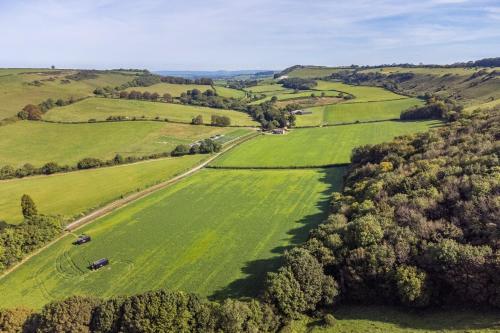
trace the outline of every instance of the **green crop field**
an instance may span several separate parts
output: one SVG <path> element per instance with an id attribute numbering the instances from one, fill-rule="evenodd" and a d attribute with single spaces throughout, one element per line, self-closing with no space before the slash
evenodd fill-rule
<path id="1" fill-rule="evenodd" d="M 38 308 L 51 300 L 64 298 L 72 294 L 86 294 L 104 297 L 116 295 L 137 293 L 159 288 L 188 291 L 217 298 L 229 296 L 250 296 L 260 292 L 266 272 L 278 268 L 280 261 L 280 255 L 286 247 L 305 241 L 309 230 L 324 219 L 331 193 L 340 189 L 344 168 L 321 170 L 204 170 L 174 185 L 145 197 L 86 226 L 77 232 L 91 235 L 93 241 L 83 246 L 72 246 L 75 235 L 68 235 L 2 279 L 0 285 L 0 307 L 26 306 Z M 86 267 L 90 262 L 103 257 L 110 258 L 110 266 L 95 272 L 89 271 Z"/>
<path id="2" fill-rule="evenodd" d="M 378 333 L 429 333 L 433 332 L 448 333 L 491 333 L 500 331 L 499 312 L 494 310 L 454 309 L 431 309 L 415 311 L 408 311 L 408 309 L 399 309 L 395 307 L 381 306 L 343 305 L 334 309 L 333 314 L 336 319 L 335 326 L 326 328 L 322 321 L 305 317 L 301 320 L 294 321 L 290 326 L 290 332 L 299 333 L 357 333 L 361 332 Z"/>
<path id="3" fill-rule="evenodd" d="M 280 84 L 274 83 L 276 84 L 266 84 L 248 87 L 244 89 L 247 91 L 256 94 L 270 92 L 280 92 L 288 90 L 289 89 L 285 88 Z"/>
<path id="4" fill-rule="evenodd" d="M 235 98 L 239 99 L 245 97 L 246 95 L 245 91 L 225 87 L 221 86 L 214 86 L 217 93 L 219 95 L 224 97 Z"/>
<path id="5" fill-rule="evenodd" d="M 198 115 L 202 115 L 205 123 L 209 123 L 212 115 L 228 116 L 231 120 L 231 125 L 244 126 L 254 126 L 258 124 L 251 119 L 249 115 L 243 112 L 202 107 L 178 104 L 155 102 L 101 98 L 89 98 L 67 106 L 52 109 L 44 115 L 44 120 L 65 122 L 86 121 L 90 119 L 104 120 L 110 116 L 120 116 L 141 118 L 152 119 L 158 117 L 162 119 L 166 118 L 172 121 L 190 123 L 193 117 Z"/>
<path id="6" fill-rule="evenodd" d="M 406 98 L 405 96 L 399 95 L 385 89 L 377 87 L 348 85 L 340 82 L 318 81 L 318 85 L 314 88 L 317 90 L 334 90 L 344 92 L 355 96 L 355 99 L 349 102 L 365 102 L 378 101 L 399 99 Z"/>
<path id="7" fill-rule="evenodd" d="M 104 159 L 111 159 L 118 153 L 124 156 L 140 156 L 163 152 L 169 152 L 179 144 L 186 144 L 218 134 L 226 134 L 239 130 L 234 128 L 225 128 L 205 126 L 198 126 L 149 121 L 97 123 L 89 124 L 63 124 L 25 121 L 20 121 L 6 126 L 0 126 L 0 137 L 4 138 L 0 142 L 0 160 L 2 165 L 6 164 L 18 167 L 25 163 L 30 163 L 37 167 L 49 162 L 75 165 L 81 158 L 92 157 Z"/>
<path id="8" fill-rule="evenodd" d="M 283 101 L 311 97 L 312 93 L 317 97 L 321 96 L 322 92 L 326 97 L 337 97 L 340 93 L 337 91 L 330 91 L 326 90 L 322 91 L 312 90 L 304 90 L 296 92 L 292 90 L 286 90 L 284 91 L 272 91 L 264 93 L 267 97 L 248 103 L 252 105 L 259 104 L 271 100 L 272 97 L 276 97 L 279 101 Z"/>
<path id="9" fill-rule="evenodd" d="M 297 116 L 296 122 L 297 126 L 313 126 L 323 124 L 331 124 L 348 123 L 358 121 L 362 122 L 367 121 L 398 119 L 402 111 L 416 105 L 421 105 L 424 103 L 420 100 L 415 98 L 405 98 L 405 99 L 385 101 L 360 103 L 343 103 L 314 107 L 306 110 L 314 113 Z"/>
<path id="10" fill-rule="evenodd" d="M 277 135 L 267 134 L 246 142 L 226 153 L 212 163 L 214 167 L 285 167 L 318 166 L 343 163 L 349 163 L 352 149 L 361 145 L 374 144 L 390 140 L 396 136 L 424 131 L 441 124 L 439 121 L 421 121 L 411 122 L 386 121 L 382 122 L 335 126 L 318 128 L 296 129 L 285 135 Z"/>
<path id="11" fill-rule="evenodd" d="M 126 91 L 131 91 L 133 90 L 142 92 L 147 91 L 153 93 L 155 92 L 161 95 L 168 93 L 175 97 L 179 97 L 183 93 L 189 90 L 197 89 L 203 92 L 208 89 L 212 89 L 212 86 L 208 85 L 182 84 L 159 83 L 146 87 L 135 87 L 127 88 Z M 227 97 L 241 98 L 245 96 L 244 92 L 239 90 L 217 86 L 215 86 L 216 91 L 220 96 Z"/>
<path id="12" fill-rule="evenodd" d="M 76 73 L 76 71 L 65 70 L 61 72 L 57 71 L 39 70 L 30 70 L 0 70 L 0 120 L 15 115 L 27 104 L 38 104 L 49 98 L 56 100 L 60 98 L 66 100 L 70 98 L 80 98 L 92 95 L 93 90 L 98 87 L 109 86 L 116 86 L 132 80 L 135 76 L 111 72 L 103 74 L 98 74 L 98 78 L 76 81 L 72 80 L 68 83 L 64 84 L 60 82 L 68 75 Z M 40 86 L 30 85 L 36 80 L 41 82 Z"/>
<path id="13" fill-rule="evenodd" d="M 456 75 L 465 76 L 469 76 L 483 68 L 468 67 L 464 68 L 437 68 L 417 67 L 413 68 L 395 67 L 383 67 L 381 68 L 376 68 L 366 69 L 359 72 L 379 72 L 384 74 L 403 73 L 412 73 L 419 74 L 440 76 L 449 74 Z M 500 70 L 500 68 L 486 68 L 486 70 L 491 71 L 496 70 Z"/>
<path id="14" fill-rule="evenodd" d="M 0 181 L 0 219 L 12 223 L 18 223 L 22 221 L 22 216 L 20 208 L 20 199 L 23 194 L 28 194 L 34 199 L 40 212 L 47 214 L 59 214 L 69 219 L 118 198 L 122 195 L 150 186 L 156 183 L 170 178 L 188 169 L 201 162 L 208 155 L 191 155 L 183 157 L 152 160 L 131 164 L 52 175 Z"/>

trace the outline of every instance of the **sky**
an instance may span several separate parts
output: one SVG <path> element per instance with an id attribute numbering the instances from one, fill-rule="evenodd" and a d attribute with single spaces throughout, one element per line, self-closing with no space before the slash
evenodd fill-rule
<path id="1" fill-rule="evenodd" d="M 191 70 L 282 69 L 295 64 L 336 66 L 353 64 L 370 65 L 393 63 L 423 63 L 442 64 L 500 56 L 500 0 L 243 0 L 0 0 L 0 28 L 3 34 L 0 50 L 0 67 L 47 67 L 53 65 L 59 68 L 146 68 L 152 70 Z"/>

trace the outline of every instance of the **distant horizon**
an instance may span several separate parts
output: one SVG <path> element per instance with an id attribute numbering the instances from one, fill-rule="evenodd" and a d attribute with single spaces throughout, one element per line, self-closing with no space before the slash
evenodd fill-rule
<path id="1" fill-rule="evenodd" d="M 217 68 L 219 69 L 191 69 L 187 68 L 175 69 L 153 69 L 147 68 L 119 66 L 117 67 L 78 67 L 74 66 L 64 67 L 59 67 L 55 65 L 54 69 L 67 70 L 77 69 L 86 70 L 117 70 L 121 69 L 126 70 L 147 70 L 153 73 L 164 72 L 180 72 L 178 73 L 187 72 L 260 72 L 271 71 L 278 72 L 294 66 L 315 67 L 321 67 L 336 68 L 357 66 L 362 67 L 378 67 L 402 65 L 425 66 L 449 66 L 451 65 L 492 58 L 498 58 L 500 55 L 493 55 L 475 59 L 469 59 L 448 63 L 415 63 L 407 62 L 395 63 L 365 64 L 334 65 L 314 64 L 302 64 L 298 63 L 284 67 L 272 69 L 268 68 L 247 68 L 225 69 Z M 17 67 L 3 66 L 0 63 L 0 68 L 9 69 L 51 69 L 52 65 L 48 66 L 33 67 L 25 66 L 15 66 Z"/>

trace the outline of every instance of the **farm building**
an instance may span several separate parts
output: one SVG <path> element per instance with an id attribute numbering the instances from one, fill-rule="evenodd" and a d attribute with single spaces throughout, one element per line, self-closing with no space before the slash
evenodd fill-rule
<path id="1" fill-rule="evenodd" d="M 102 258 L 90 264 L 89 268 L 93 270 L 96 270 L 101 268 L 109 264 L 109 260 L 106 258 Z"/>
<path id="2" fill-rule="evenodd" d="M 273 129 L 272 132 L 272 134 L 286 134 L 287 131 L 286 128 L 276 128 L 278 129 Z"/>
<path id="3" fill-rule="evenodd" d="M 84 244 L 89 242 L 91 241 L 91 237 L 87 235 L 80 235 L 78 238 L 73 244 L 78 245 Z"/>
<path id="4" fill-rule="evenodd" d="M 289 112 L 294 115 L 299 115 L 312 114 L 312 112 L 311 111 L 299 110 L 296 110 Z"/>

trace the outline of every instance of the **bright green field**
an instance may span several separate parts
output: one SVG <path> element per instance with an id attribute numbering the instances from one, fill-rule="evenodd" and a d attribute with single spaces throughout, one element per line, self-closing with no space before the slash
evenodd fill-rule
<path id="1" fill-rule="evenodd" d="M 274 91 L 263 93 L 267 96 L 265 98 L 249 103 L 251 105 L 259 104 L 269 100 L 274 96 L 280 101 L 284 101 L 289 100 L 309 97 L 313 94 L 317 97 L 321 96 L 323 92 L 325 96 L 332 97 L 337 97 L 339 93 L 338 91 L 327 91 L 329 90 L 322 91 L 312 90 L 300 91 L 296 93 L 291 90 L 287 90 L 283 91 Z"/>
<path id="2" fill-rule="evenodd" d="M 375 102 L 357 103 L 343 103 L 314 107 L 306 110 L 314 113 L 297 116 L 296 122 L 297 126 L 313 126 L 323 124 L 331 124 L 348 123 L 358 121 L 369 121 L 393 119 L 398 119 L 402 111 L 416 105 L 421 105 L 424 103 L 420 100 L 415 98 L 407 98 L 405 99 Z"/>
<path id="3" fill-rule="evenodd" d="M 100 123 L 88 124 L 63 124 L 25 121 L 20 121 L 6 126 L 0 126 L 0 160 L 3 165 L 8 164 L 16 167 L 26 163 L 30 163 L 38 167 L 48 162 L 56 162 L 60 164 L 76 164 L 81 158 L 92 157 L 104 159 L 112 159 L 118 152 L 124 156 L 140 156 L 163 152 L 169 152 L 179 144 L 186 144 L 218 134 L 226 134 L 240 130 L 233 128 L 225 128 L 205 126 L 198 126 L 149 121 Z"/>
<path id="4" fill-rule="evenodd" d="M 224 97 L 237 98 L 237 99 L 242 98 L 246 96 L 246 94 L 244 91 L 230 88 L 225 87 L 221 86 L 215 86 L 215 87 L 217 94 Z"/>
<path id="5" fill-rule="evenodd" d="M 355 99 L 349 102 L 364 102 L 379 101 L 406 98 L 405 96 L 399 95 L 394 93 L 390 91 L 379 87 L 360 86 L 348 85 L 340 82 L 318 81 L 318 85 L 314 88 L 317 90 L 334 90 L 344 92 L 355 96 Z"/>
<path id="6" fill-rule="evenodd" d="M 4 181 L 0 181 L 0 219 L 12 223 L 17 223 L 22 221 L 20 206 L 20 199 L 23 194 L 28 194 L 34 199 L 40 212 L 47 214 L 60 214 L 67 218 L 71 218 L 116 199 L 121 195 L 148 187 L 160 181 L 165 180 L 190 168 L 197 164 L 208 155 L 193 155 L 180 158 L 171 158 L 141 162 L 132 164 L 66 173 Z"/>
<path id="7" fill-rule="evenodd" d="M 66 100 L 70 98 L 80 98 L 92 95 L 94 88 L 108 86 L 115 87 L 133 79 L 133 76 L 124 74 L 112 73 L 98 74 L 98 78 L 94 79 L 75 81 L 71 80 L 69 84 L 61 84 L 61 80 L 64 80 L 66 75 L 72 74 L 76 71 L 67 70 L 62 73 L 51 74 L 51 71 L 44 70 L 36 71 L 32 69 L 30 70 L 0 70 L 0 119 L 16 115 L 26 104 L 38 104 L 49 98 L 56 100 L 59 98 Z M 35 80 L 44 80 L 54 78 L 54 81 L 42 81 L 42 87 L 27 84 Z"/>
<path id="8" fill-rule="evenodd" d="M 131 118 L 133 117 L 151 119 L 158 117 L 162 119 L 166 118 L 172 121 L 190 123 L 192 119 L 198 115 L 202 115 L 205 123 L 209 123 L 212 115 L 228 116 L 231 120 L 231 125 L 244 126 L 254 126 L 258 124 L 247 114 L 237 111 L 216 109 L 194 106 L 178 104 L 155 102 L 101 98 L 89 98 L 79 102 L 63 107 L 51 109 L 44 117 L 45 120 L 67 122 L 84 121 L 88 121 L 89 119 L 104 120 L 110 116 L 125 116 Z"/>
<path id="9" fill-rule="evenodd" d="M 266 170 L 262 171 L 242 170 L 204 170 L 172 186 L 141 199 L 85 227 L 77 232 L 91 235 L 92 243 L 77 247 L 71 244 L 76 235 L 69 235 L 31 259 L 19 268 L 0 280 L 0 307 L 24 306 L 37 308 L 53 299 L 64 298 L 72 294 L 90 294 L 103 297 L 122 294 L 132 294 L 160 288 L 193 292 L 212 297 L 245 296 L 260 293 L 266 272 L 278 268 L 285 247 L 305 241 L 308 231 L 324 219 L 332 191 L 339 190 L 344 170 L 339 168 L 324 170 Z M 104 257 L 110 258 L 111 265 L 92 273 L 85 267 L 92 261 Z"/>
<path id="10" fill-rule="evenodd" d="M 135 87 L 127 88 L 126 91 L 131 91 L 133 90 L 142 92 L 147 91 L 151 93 L 155 92 L 161 95 L 165 93 L 169 93 L 174 97 L 179 97 L 183 93 L 189 90 L 197 89 L 203 92 L 208 89 L 212 89 L 212 86 L 208 85 L 182 84 L 159 83 L 154 85 L 146 87 Z M 227 97 L 241 98 L 245 96 L 244 92 L 239 90 L 217 86 L 215 88 L 217 92 L 220 96 Z"/>
<path id="11" fill-rule="evenodd" d="M 343 163 L 349 163 L 352 149 L 362 145 L 379 143 L 390 140 L 397 136 L 417 132 L 425 131 L 432 127 L 441 125 L 439 121 L 424 121 L 410 122 L 387 121 L 383 122 L 335 126 L 318 128 L 296 129 L 285 135 L 277 135 L 267 134 L 248 141 L 236 147 L 213 162 L 212 166 L 233 167 L 263 167 L 318 166 Z"/>
<path id="12" fill-rule="evenodd" d="M 321 320 L 305 319 L 293 322 L 291 331 L 297 333 L 358 333 L 362 332 L 377 333 L 429 333 L 433 332 L 446 333 L 487 333 L 500 332 L 500 312 L 491 310 L 457 309 L 430 309 L 423 311 L 412 311 L 384 306 L 341 306 L 334 309 L 333 314 L 337 320 L 334 327 L 325 327 Z"/>
<path id="13" fill-rule="evenodd" d="M 262 85 L 252 86 L 244 89 L 247 91 L 255 94 L 259 93 L 272 92 L 276 92 L 285 91 L 289 89 L 285 88 L 280 84 L 266 84 Z"/>

